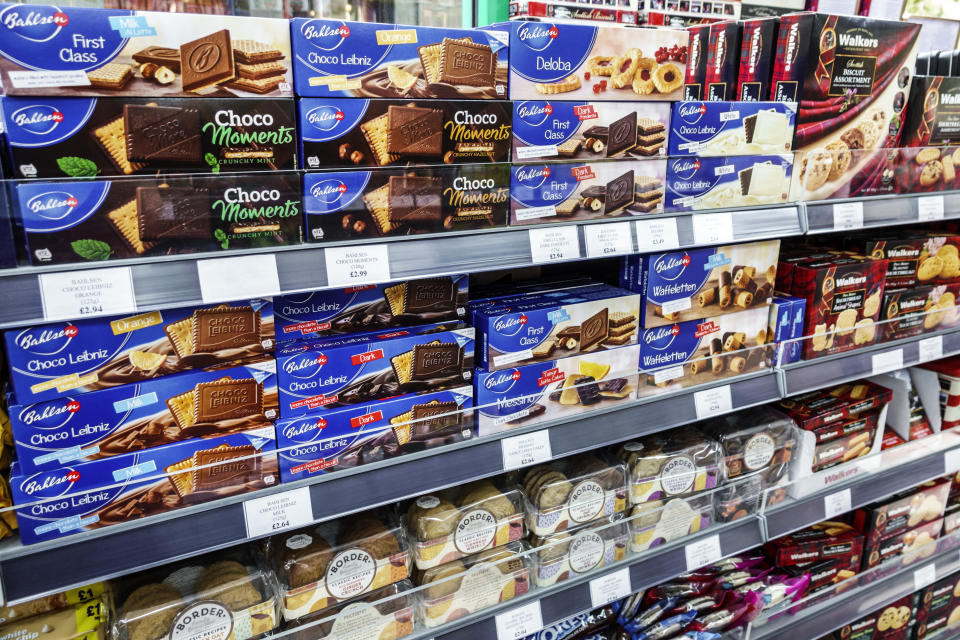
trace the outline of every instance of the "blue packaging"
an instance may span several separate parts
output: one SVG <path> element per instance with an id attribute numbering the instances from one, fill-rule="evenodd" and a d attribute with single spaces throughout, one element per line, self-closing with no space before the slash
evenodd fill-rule
<path id="1" fill-rule="evenodd" d="M 491 26 L 480 29 L 457 29 L 321 19 L 294 18 L 290 23 L 295 89 L 298 96 L 311 97 L 486 99 L 506 99 L 509 62 L 508 34 Z M 445 69 L 440 63 L 444 55 L 454 59 Z M 472 45 L 464 43 L 468 38 Z"/>
<path id="2" fill-rule="evenodd" d="M 782 153 L 791 151 L 796 115 L 796 103 L 772 102 L 677 102 L 672 105 L 668 156 L 694 156 L 698 157 Z"/>
<path id="3" fill-rule="evenodd" d="M 280 342 L 293 339 L 318 338 L 340 335 L 382 332 L 407 326 L 430 323 L 457 322 L 464 319 L 467 313 L 469 278 L 466 274 L 373 285 L 366 285 L 284 295 L 274 298 L 276 340 Z"/>
<path id="4" fill-rule="evenodd" d="M 793 164 L 793 154 L 777 155 L 702 157 L 682 157 L 668 159 L 667 166 L 665 211 L 669 212 L 781 204 L 788 201 Z"/>
<path id="5" fill-rule="evenodd" d="M 470 438 L 473 425 L 473 387 L 467 386 L 328 410 L 319 415 L 280 420 L 276 425 L 281 481 L 291 482 L 316 475 L 340 470 Z M 411 424 L 405 420 L 418 420 Z"/>
<path id="6" fill-rule="evenodd" d="M 807 301 L 806 299 L 792 296 L 785 296 L 793 302 L 791 327 L 790 335 L 786 337 L 792 341 L 785 345 L 783 357 L 781 364 L 785 364 L 800 361 L 804 342 L 796 339 L 804 337 L 804 321 Z"/>
<path id="7" fill-rule="evenodd" d="M 30 474 L 22 472 L 17 464 L 12 468 L 10 482 L 19 525 L 20 540 L 24 545 L 54 539 L 85 531 L 90 531 L 187 506 L 265 488 L 278 482 L 275 432 L 272 426 L 212 438 L 188 440 L 141 451 Z M 202 464 L 206 468 L 190 470 Z"/>
<path id="8" fill-rule="evenodd" d="M 470 317 L 470 324 L 476 326 L 476 313 L 483 309 L 496 306 L 507 306 L 513 304 L 527 302 L 533 298 L 542 299 L 556 299 L 571 295 L 574 291 L 578 292 L 606 287 L 606 284 L 583 281 L 576 280 L 518 288 L 516 292 L 498 294 L 488 297 L 471 299 L 467 306 L 468 313 Z"/>
<path id="9" fill-rule="evenodd" d="M 234 302 L 213 306 L 201 306 L 159 310 L 132 315 L 67 321 L 21 328 L 3 332 L 11 380 L 18 402 L 25 405 L 65 396 L 134 383 L 194 369 L 213 369 L 261 358 L 274 350 L 273 308 L 271 299 L 267 298 Z M 196 344 L 199 329 L 209 340 L 219 342 L 224 346 L 216 348 Z M 228 331 L 217 330 L 225 321 L 229 323 Z M 138 366 L 131 361 L 131 357 L 142 360 Z M 179 340 L 178 335 L 188 335 L 186 341 Z"/>
<path id="10" fill-rule="evenodd" d="M 278 384 L 281 416 L 287 418 L 405 394 L 416 394 L 461 386 L 472 381 L 474 357 L 474 328 L 468 327 L 445 331 L 431 331 L 429 326 L 414 328 L 425 333 L 392 337 L 374 335 L 333 338 L 285 343 L 277 349 Z"/>
<path id="11" fill-rule="evenodd" d="M 214 371 L 193 371 L 56 399 L 31 405 L 9 406 L 8 413 L 21 472 L 27 474 L 124 454 L 184 440 L 272 425 L 272 421 L 278 417 L 276 365 L 273 359 Z"/>

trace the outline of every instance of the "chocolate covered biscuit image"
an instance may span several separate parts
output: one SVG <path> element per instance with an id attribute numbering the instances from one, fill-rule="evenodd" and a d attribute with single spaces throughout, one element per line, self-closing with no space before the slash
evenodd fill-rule
<path id="1" fill-rule="evenodd" d="M 201 136 L 199 112 L 195 109 L 126 104 L 123 111 L 123 121 L 125 137 L 126 156 L 129 161 L 183 164 L 197 163 L 201 162 Z"/>
<path id="2" fill-rule="evenodd" d="M 224 29 L 180 46 L 183 91 L 195 92 L 210 86 L 230 81 L 236 77 L 236 69 L 233 50 L 229 30 Z"/>
<path id="3" fill-rule="evenodd" d="M 210 237 L 212 232 L 210 224 L 208 195 L 206 190 L 187 187 L 138 187 L 136 202 L 139 236 L 141 241 L 168 241 L 197 238 L 201 239 Z"/>
<path id="4" fill-rule="evenodd" d="M 401 157 L 412 156 L 438 157 L 442 155 L 442 138 L 443 114 L 441 110 L 406 106 L 394 106 L 390 105 L 387 114 L 387 152 Z"/>

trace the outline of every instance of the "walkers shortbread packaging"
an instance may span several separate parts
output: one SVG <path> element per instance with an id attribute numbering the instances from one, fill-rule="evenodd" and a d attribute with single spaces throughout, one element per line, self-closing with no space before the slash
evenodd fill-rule
<path id="1" fill-rule="evenodd" d="M 768 99 L 778 25 L 778 19 L 773 17 L 742 20 L 742 29 L 737 90 L 733 99 L 743 101 L 762 101 Z"/>
<path id="2" fill-rule="evenodd" d="M 735 99 L 739 71 L 741 26 L 739 22 L 735 21 L 717 22 L 710 25 L 705 80 L 705 95 L 703 99 L 707 101 L 727 101 Z"/>
<path id="3" fill-rule="evenodd" d="M 789 103 L 761 102 L 679 102 L 673 104 L 668 155 L 673 156 L 685 155 L 703 157 L 709 156 L 754 155 L 786 152 L 791 150 L 797 105 Z"/>
<path id="4" fill-rule="evenodd" d="M 710 28 L 709 24 L 691 26 L 687 28 L 689 39 L 687 62 L 683 91 L 683 100 L 705 100 L 705 89 L 706 69 Z"/>
<path id="5" fill-rule="evenodd" d="M 960 78 L 930 75 L 931 76 L 916 76 L 913 81 L 907 108 L 903 139 L 904 146 L 935 146 L 960 144 Z"/>
<path id="6" fill-rule="evenodd" d="M 779 204 L 787 202 L 790 198 L 793 154 L 761 155 L 706 157 L 686 157 L 670 158 L 667 163 L 666 191 L 664 209 L 668 212 Z"/>

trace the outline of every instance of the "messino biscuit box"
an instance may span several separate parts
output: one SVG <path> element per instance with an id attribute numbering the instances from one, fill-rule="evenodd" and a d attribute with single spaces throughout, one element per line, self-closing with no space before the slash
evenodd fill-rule
<path id="1" fill-rule="evenodd" d="M 275 362 L 271 359 L 240 367 L 183 373 L 28 405 L 10 407 L 11 426 L 21 471 L 27 473 L 114 456 L 194 438 L 201 438 L 270 425 L 279 415 L 278 409 Z"/>
<path id="2" fill-rule="evenodd" d="M 673 156 L 685 155 L 702 157 L 713 156 L 769 154 L 791 151 L 797 105 L 789 103 L 761 102 L 677 102 L 672 105 L 672 111 L 668 155 Z"/>
<path id="3" fill-rule="evenodd" d="M 793 155 L 789 154 L 709 157 L 686 157 L 670 158 L 667 163 L 666 191 L 664 209 L 668 212 L 781 204 L 789 201 L 793 163 Z"/>
<path id="4" fill-rule="evenodd" d="M 612 158 L 626 159 L 664 155 L 670 120 L 670 109 L 668 103 L 557 101 L 530 100 L 513 102 L 513 162 L 538 162 L 544 159 L 563 161 L 570 160 L 592 160 Z"/>
<path id="5" fill-rule="evenodd" d="M 158 256 L 209 251 L 274 247 L 301 243 L 303 235 L 303 216 L 300 197 L 300 178 L 294 171 L 275 173 L 123 178 L 62 182 L 23 181 L 15 185 L 15 214 L 22 223 L 31 264 L 51 264 Z"/>
<path id="6" fill-rule="evenodd" d="M 688 34 L 685 30 L 657 29 L 625 29 L 621 27 L 591 26 L 583 24 L 552 24 L 548 22 L 510 22 L 493 26 L 510 30 L 510 98 L 514 100 L 541 100 L 546 98 L 570 100 L 634 101 L 638 100 L 673 101 L 681 98 L 685 74 Z"/>
<path id="7" fill-rule="evenodd" d="M 741 28 L 739 21 L 717 22 L 710 24 L 705 79 L 705 95 L 703 99 L 709 101 L 725 101 L 734 99 L 736 92 L 739 68 Z"/>
<path id="8" fill-rule="evenodd" d="M 272 302 L 268 299 L 254 299 L 211 306 L 160 310 L 125 316 L 86 319 L 25 327 L 4 332 L 4 338 L 11 381 L 18 403 L 26 404 L 144 381 L 193 369 L 213 369 L 261 358 L 274 349 L 274 336 Z"/>
<path id="9" fill-rule="evenodd" d="M 910 147 L 947 145 L 960 143 L 960 78 L 939 76 L 916 76 L 913 81 L 907 110 L 903 139 L 903 144 Z"/>
<path id="10" fill-rule="evenodd" d="M 339 98 L 303 98 L 298 103 L 302 169 L 334 167 L 423 165 L 502 162 L 510 159 L 512 104 L 508 102 L 480 101 L 404 100 Z"/>
<path id="11" fill-rule="evenodd" d="M 705 100 L 705 89 L 706 69 L 710 28 L 710 24 L 688 26 L 689 41 L 682 100 Z"/>
<path id="12" fill-rule="evenodd" d="M 599 219 L 662 212 L 666 161 L 651 159 L 613 162 L 539 164 L 518 164 L 511 167 L 511 206 L 510 225 L 518 225 Z"/>
<path id="13" fill-rule="evenodd" d="M 395 98 L 412 99 L 507 99 L 509 57 L 508 34 L 495 25 L 481 29 L 460 29 L 318 19 L 294 18 L 290 23 L 295 88 L 298 96 L 309 97 Z"/>
<path id="14" fill-rule="evenodd" d="M 188 18 L 175 13 L 37 5 L 1 4 L 0 9 L 0 80 L 7 95 L 134 96 L 202 96 L 214 93 L 219 97 L 268 95 L 272 97 L 292 97 L 290 31 L 288 20 L 238 16 L 190 14 Z"/>
<path id="15" fill-rule="evenodd" d="M 283 482 L 291 482 L 323 473 L 329 473 L 471 438 L 474 420 L 473 409 L 473 388 L 469 386 L 331 409 L 319 415 L 308 415 L 280 421 L 276 424 L 281 478 Z"/>
<path id="16" fill-rule="evenodd" d="M 742 29 L 737 90 L 733 99 L 743 101 L 762 101 L 768 99 L 778 25 L 778 19 L 774 17 L 766 17 L 745 20 L 741 21 Z"/>
<path id="17" fill-rule="evenodd" d="M 285 418 L 412 393 L 418 394 L 469 384 L 473 375 L 474 353 L 474 329 L 470 327 L 443 331 L 430 331 L 416 335 L 403 335 L 395 337 L 372 335 L 290 342 L 280 346 L 277 351 L 278 384 L 281 416 Z"/>
<path id="18" fill-rule="evenodd" d="M 311 241 L 369 238 L 485 228 L 505 225 L 508 217 L 510 183 L 509 164 L 426 167 L 407 170 L 339 171 L 303 175 L 303 194 L 307 225 L 307 238 Z"/>
<path id="19" fill-rule="evenodd" d="M 297 169 L 297 145 L 295 123 L 295 103 L 293 99 L 155 98 L 125 98 L 7 97 L 0 100 L 15 177 L 30 178 L 88 177 L 154 173 L 161 170 L 170 171 L 213 172 Z"/>
<path id="20" fill-rule="evenodd" d="M 13 467 L 11 475 L 12 494 L 17 513 L 21 541 L 26 544 L 59 538 L 75 533 L 94 530 L 191 505 L 265 488 L 278 482 L 275 433 L 272 425 L 233 434 L 177 442 L 141 451 L 30 474 Z"/>
<path id="21" fill-rule="evenodd" d="M 278 296 L 274 298 L 275 324 L 277 341 L 305 338 L 315 338 L 349 334 L 383 332 L 413 325 L 448 322 L 455 323 L 466 317 L 469 280 L 468 275 L 455 275 L 374 285 L 364 285 Z"/>

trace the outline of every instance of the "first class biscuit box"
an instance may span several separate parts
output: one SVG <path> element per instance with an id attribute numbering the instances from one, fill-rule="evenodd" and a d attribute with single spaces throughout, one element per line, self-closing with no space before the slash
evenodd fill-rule
<path id="1" fill-rule="evenodd" d="M 302 98 L 298 103 L 301 167 L 307 169 L 332 167 L 391 166 L 505 162 L 510 159 L 512 107 L 510 102 L 486 101 L 403 100 L 339 98 Z"/>
<path id="2" fill-rule="evenodd" d="M 31 264 L 53 264 L 191 253 L 198 252 L 283 246 L 302 242 L 304 221 L 298 175 L 294 172 L 275 172 L 256 176 L 234 173 L 228 175 L 119 178 L 89 181 L 54 182 L 24 181 L 15 185 L 15 215 L 23 226 Z"/>
<path id="3" fill-rule="evenodd" d="M 508 99 L 509 40 L 506 30 L 494 25 L 480 29 L 461 29 L 319 19 L 294 18 L 290 24 L 295 89 L 298 96 L 309 97 L 477 99 Z"/>
<path id="4" fill-rule="evenodd" d="M 793 165 L 793 154 L 722 156 L 718 157 L 686 157 L 670 158 L 667 163 L 666 192 L 664 210 L 668 212 L 698 210 L 742 206 L 774 205 L 787 202 L 790 196 Z"/>
<path id="5" fill-rule="evenodd" d="M 291 482 L 323 473 L 328 473 L 471 438 L 473 421 L 473 388 L 468 386 L 331 409 L 320 415 L 308 415 L 276 422 L 281 481 Z"/>
<path id="6" fill-rule="evenodd" d="M 272 425 L 232 434 L 183 441 L 103 459 L 77 463 L 46 471 L 27 473 L 13 466 L 10 479 L 13 499 L 16 505 L 21 541 L 27 544 L 54 539 L 83 531 L 89 531 L 190 505 L 265 488 L 278 482 L 275 433 Z"/>
<path id="7" fill-rule="evenodd" d="M 548 22 L 511 22 L 493 25 L 510 31 L 510 98 L 514 100 L 537 100 L 546 98 L 572 100 L 634 101 L 639 100 L 672 101 L 680 99 L 684 82 L 689 34 L 685 30 L 657 29 L 633 29 L 575 24 L 552 24 Z"/>
<path id="8" fill-rule="evenodd" d="M 0 9 L 0 80 L 7 95 L 140 96 L 168 95 L 196 97 L 216 92 L 221 96 L 292 96 L 290 30 L 288 20 L 218 15 L 191 14 L 188 20 L 174 13 L 39 5 L 1 4 Z"/>
<path id="9" fill-rule="evenodd" d="M 73 178 L 154 173 L 158 170 L 213 172 L 297 169 L 297 147 L 294 100 L 260 98 L 245 100 L 217 98 L 78 98 L 54 97 L 5 97 L 0 103 L 15 178 Z"/>
<path id="10" fill-rule="evenodd" d="M 527 100 L 513 102 L 513 149 L 512 158 L 514 162 L 537 161 L 542 159 L 575 160 L 618 158 L 624 159 L 665 155 L 670 121 L 670 109 L 667 103 L 657 103 L 550 100 Z"/>
<path id="11" fill-rule="evenodd" d="M 475 372 L 474 401 L 477 408 L 477 429 L 480 436 L 567 416 L 583 414 L 595 409 L 604 409 L 636 397 L 638 376 L 639 345 L 631 346 L 542 362 L 491 372 L 479 370 Z"/>
<path id="12" fill-rule="evenodd" d="M 796 113 L 796 104 L 771 102 L 720 102 L 678 102 L 673 104 L 668 151 L 668 156 L 699 156 L 752 155 L 780 153 L 791 151 Z"/>
<path id="13" fill-rule="evenodd" d="M 366 335 L 288 342 L 277 348 L 277 365 L 280 409 L 281 417 L 288 418 L 405 394 L 417 394 L 470 384 L 473 374 L 474 352 L 474 330 L 470 327 L 434 332 L 429 325 L 421 328 L 419 334 L 393 337 L 389 335 Z"/>
<path id="14" fill-rule="evenodd" d="M 275 362 L 271 359 L 240 367 L 183 373 L 28 405 L 12 405 L 8 411 L 21 472 L 28 473 L 105 458 L 194 438 L 201 438 L 270 425 L 278 416 Z"/>
<path id="15" fill-rule="evenodd" d="M 274 349 L 273 309 L 271 299 L 253 299 L 211 306 L 160 310 L 125 316 L 76 320 L 5 331 L 4 338 L 12 385 L 18 402 L 25 405 L 68 395 L 72 395 L 143 381 L 193 369 L 212 369 L 261 358 Z"/>
<path id="16" fill-rule="evenodd" d="M 561 219 L 574 221 L 663 212 L 665 160 L 623 160 L 618 162 L 595 162 L 590 164 L 570 163 L 515 165 L 511 167 L 511 204 L 510 225 L 519 225 L 556 222 Z"/>

